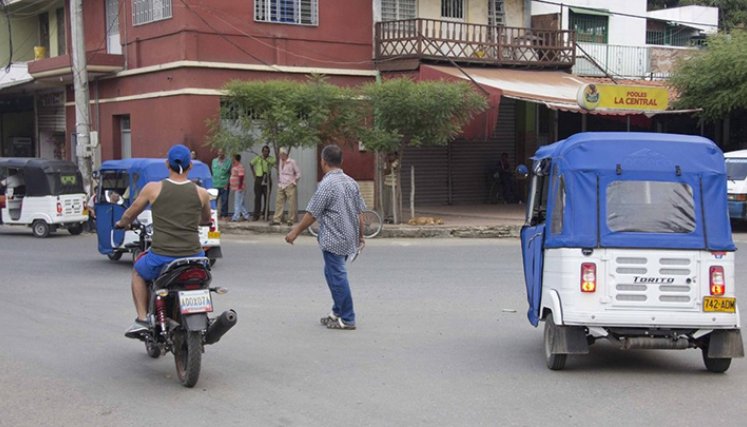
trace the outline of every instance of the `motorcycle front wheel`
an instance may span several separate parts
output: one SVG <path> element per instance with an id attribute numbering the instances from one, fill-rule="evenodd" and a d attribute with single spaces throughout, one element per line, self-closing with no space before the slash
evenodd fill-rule
<path id="1" fill-rule="evenodd" d="M 202 334 L 198 331 L 185 331 L 183 330 L 178 333 L 179 339 L 175 340 L 174 355 L 177 374 L 180 382 L 183 386 L 190 388 L 194 386 L 197 382 L 200 374 L 202 350 Z"/>

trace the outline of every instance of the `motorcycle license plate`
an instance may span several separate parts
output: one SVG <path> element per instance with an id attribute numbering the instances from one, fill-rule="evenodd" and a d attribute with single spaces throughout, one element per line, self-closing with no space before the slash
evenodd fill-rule
<path id="1" fill-rule="evenodd" d="M 704 312 L 724 312 L 733 313 L 735 312 L 736 298 L 730 297 L 721 297 L 705 296 L 703 303 L 703 308 Z"/>
<path id="2" fill-rule="evenodd" d="M 179 298 L 180 308 L 182 314 L 188 314 L 209 312 L 213 312 L 212 302 L 210 292 L 207 288 L 202 290 L 186 291 L 179 291 Z"/>
<path id="3" fill-rule="evenodd" d="M 220 238 L 221 234 L 219 231 L 210 231 L 212 232 L 208 232 L 208 238 L 211 239 L 216 239 Z"/>

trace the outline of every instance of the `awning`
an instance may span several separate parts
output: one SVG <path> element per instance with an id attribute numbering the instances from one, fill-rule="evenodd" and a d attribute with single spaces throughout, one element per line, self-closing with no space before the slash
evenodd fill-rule
<path id="1" fill-rule="evenodd" d="M 574 13 L 579 14 L 591 15 L 600 16 L 610 16 L 611 14 L 609 10 L 603 9 L 592 9 L 577 7 L 569 7 L 569 10 Z"/>
<path id="2" fill-rule="evenodd" d="M 537 71 L 502 68 L 459 68 L 447 66 L 421 65 L 421 76 L 424 68 L 430 69 L 432 75 L 435 71 L 448 78 L 459 78 L 477 83 L 482 86 L 499 90 L 504 97 L 530 102 L 542 104 L 551 109 L 587 114 L 614 115 L 638 115 L 642 114 L 650 117 L 657 114 L 690 113 L 698 110 L 677 110 L 649 111 L 599 108 L 592 110 L 585 109 L 580 106 L 577 99 L 580 88 L 588 84 L 599 83 L 599 79 L 588 79 L 561 71 Z M 657 85 L 656 81 L 646 83 L 652 86 Z"/>
<path id="3" fill-rule="evenodd" d="M 4 89 L 19 85 L 33 81 L 33 77 L 28 73 L 27 64 L 25 63 L 14 63 L 7 69 L 0 69 L 0 91 Z"/>

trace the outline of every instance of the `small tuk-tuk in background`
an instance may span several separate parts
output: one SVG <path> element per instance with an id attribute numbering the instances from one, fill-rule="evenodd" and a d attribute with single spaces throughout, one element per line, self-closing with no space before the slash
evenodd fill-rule
<path id="1" fill-rule="evenodd" d="M 733 359 L 744 355 L 735 290 L 735 251 L 727 209 L 725 164 L 722 152 L 713 142 L 702 137 L 648 133 L 610 133 L 579 133 L 559 142 L 539 148 L 533 158 L 525 224 L 520 234 L 529 308 L 528 319 L 535 326 L 544 319 L 544 348 L 547 366 L 552 370 L 564 369 L 567 354 L 588 354 L 590 344 L 601 337 L 616 343 L 623 349 L 677 349 L 700 348 L 706 368 L 713 372 L 725 372 Z"/>
<path id="2" fill-rule="evenodd" d="M 169 177 L 165 159 L 134 158 L 130 159 L 105 161 L 94 176 L 98 181 L 95 208 L 99 252 L 106 255 L 112 260 L 119 260 L 124 253 L 131 253 L 134 260 L 143 249 L 140 237 L 134 232 L 114 229 L 114 225 L 148 182 L 160 181 Z M 200 240 L 206 255 L 212 266 L 222 255 L 217 214 L 214 197 L 211 195 L 211 226 L 200 226 Z M 196 159 L 187 177 L 197 184 L 208 189 L 212 188 L 212 177 L 208 166 Z M 151 210 L 148 208 L 138 216 L 138 220 L 145 225 L 152 224 Z"/>
<path id="3" fill-rule="evenodd" d="M 35 237 L 46 237 L 58 228 L 66 228 L 72 235 L 79 235 L 83 230 L 83 224 L 88 220 L 85 191 L 81 174 L 77 166 L 69 161 L 32 158 L 0 158 L 0 185 L 5 202 L 0 211 L 2 223 L 10 225 L 23 225 L 30 226 Z"/>

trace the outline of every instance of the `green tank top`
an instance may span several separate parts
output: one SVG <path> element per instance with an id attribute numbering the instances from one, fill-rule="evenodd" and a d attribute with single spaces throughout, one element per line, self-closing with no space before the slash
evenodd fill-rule
<path id="1" fill-rule="evenodd" d="M 157 198 L 152 204 L 151 209 L 153 221 L 153 228 L 152 251 L 157 254 L 166 256 L 181 257 L 193 256 L 202 250 L 199 238 L 199 224 L 201 216 L 202 204 L 196 186 L 192 181 L 184 184 L 176 184 L 168 180 L 163 180 L 161 190 Z"/>

